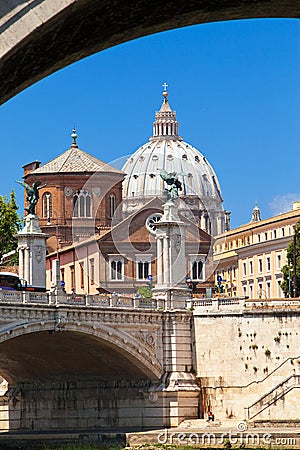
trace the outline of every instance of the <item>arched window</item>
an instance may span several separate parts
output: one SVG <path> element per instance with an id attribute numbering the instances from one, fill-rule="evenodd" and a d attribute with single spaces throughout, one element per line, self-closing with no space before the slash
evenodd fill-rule
<path id="1" fill-rule="evenodd" d="M 116 198 L 114 194 L 111 194 L 109 198 L 110 204 L 110 217 L 113 217 L 114 214 L 116 209 Z"/>
<path id="2" fill-rule="evenodd" d="M 195 280 L 203 280 L 203 262 L 199 260 L 198 261 L 194 261 L 192 264 L 192 279 Z"/>
<path id="3" fill-rule="evenodd" d="M 140 257 L 137 261 L 137 279 L 140 280 L 148 279 L 148 277 L 151 272 L 150 273 L 151 265 L 151 261 L 149 261 L 149 256 L 145 257 Z"/>
<path id="4" fill-rule="evenodd" d="M 43 218 L 48 218 L 52 217 L 52 194 L 49 192 L 47 192 L 43 194 L 42 200 L 43 214 Z"/>
<path id="5" fill-rule="evenodd" d="M 113 280 L 122 280 L 123 278 L 123 260 L 113 258 L 113 259 L 110 260 L 110 279 Z"/>
<path id="6" fill-rule="evenodd" d="M 80 190 L 76 191 L 73 197 L 73 217 L 91 217 L 91 197 L 88 191 L 84 190 Z"/>

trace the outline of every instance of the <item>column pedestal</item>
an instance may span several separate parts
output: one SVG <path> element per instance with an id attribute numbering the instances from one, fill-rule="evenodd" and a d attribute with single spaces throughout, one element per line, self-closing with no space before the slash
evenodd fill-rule
<path id="1" fill-rule="evenodd" d="M 38 216 L 30 214 L 25 217 L 25 224 L 23 229 L 15 235 L 18 240 L 18 244 L 20 267 L 19 275 L 26 281 L 28 285 L 44 289 L 46 289 L 46 240 L 48 236 L 40 230 Z"/>

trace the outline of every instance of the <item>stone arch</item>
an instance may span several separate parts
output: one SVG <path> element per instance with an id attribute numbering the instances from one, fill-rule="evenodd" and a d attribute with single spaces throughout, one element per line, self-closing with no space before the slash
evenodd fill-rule
<path id="1" fill-rule="evenodd" d="M 59 377 L 69 377 L 70 373 L 82 372 L 86 376 L 92 377 L 97 375 L 97 370 L 100 370 L 99 374 L 110 379 L 114 377 L 120 378 L 120 374 L 128 377 L 140 379 L 159 380 L 163 374 L 162 368 L 154 349 L 151 345 L 141 342 L 135 337 L 119 328 L 95 323 L 94 325 L 81 323 L 74 321 L 65 322 L 61 320 L 44 320 L 26 323 L 11 324 L 0 333 L 0 373 L 10 383 L 55 375 Z M 111 368 L 107 365 L 103 366 L 104 362 L 99 360 L 109 355 Z M 25 357 L 27 361 L 22 361 L 22 351 Z M 32 374 L 29 373 L 30 367 L 34 367 Z M 73 345 L 78 346 L 75 352 Z M 94 364 L 93 368 L 88 366 Z"/>
<path id="2" fill-rule="evenodd" d="M 183 2 L 176 0 L 163 3 L 159 0 L 155 0 L 150 3 L 144 0 L 140 1 L 138 7 L 132 1 L 124 2 L 117 0 L 112 4 L 106 0 L 65 0 L 57 3 L 52 0 L 32 0 L 28 3 L 21 0 L 9 0 L 1 7 L 2 19 L 0 23 L 1 44 L 0 53 L 0 103 L 4 102 L 22 90 L 48 75 L 74 62 L 99 51 L 130 40 L 162 31 L 208 22 L 250 18 L 300 17 L 300 3 L 296 0 L 256 0 L 238 0 L 234 2 L 225 2 L 221 0 L 204 1 L 195 2 L 191 0 Z M 23 70 L 15 70 L 21 66 Z"/>

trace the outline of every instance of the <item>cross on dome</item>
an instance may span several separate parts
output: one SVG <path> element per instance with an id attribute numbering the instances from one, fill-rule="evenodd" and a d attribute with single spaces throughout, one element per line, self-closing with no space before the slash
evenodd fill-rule
<path id="1" fill-rule="evenodd" d="M 167 89 L 168 85 L 165 81 L 164 84 L 161 86 L 165 89 L 164 90 L 162 94 L 165 100 L 166 103 L 167 101 L 168 94 Z"/>

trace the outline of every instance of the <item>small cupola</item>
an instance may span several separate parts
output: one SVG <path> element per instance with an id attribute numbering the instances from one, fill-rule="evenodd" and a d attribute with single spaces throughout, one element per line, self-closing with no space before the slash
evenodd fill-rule
<path id="1" fill-rule="evenodd" d="M 252 211 L 251 223 L 252 222 L 256 222 L 261 221 L 261 212 L 259 207 L 258 206 L 257 201 L 255 205 L 255 206 Z"/>

